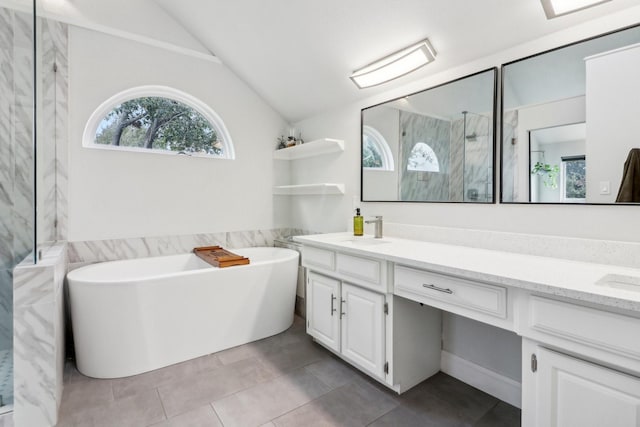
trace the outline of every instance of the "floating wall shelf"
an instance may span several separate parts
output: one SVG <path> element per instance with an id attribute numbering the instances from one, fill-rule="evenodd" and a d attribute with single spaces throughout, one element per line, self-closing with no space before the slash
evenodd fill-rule
<path id="1" fill-rule="evenodd" d="M 334 139 L 324 138 L 299 145 L 287 148 L 276 150 L 273 155 L 273 159 L 284 160 L 292 160 L 305 158 L 344 151 L 344 141 Z"/>
<path id="2" fill-rule="evenodd" d="M 330 183 L 322 183 L 318 184 L 287 185 L 279 186 L 274 187 L 274 194 L 279 195 L 337 195 L 344 194 L 345 190 L 344 184 Z"/>

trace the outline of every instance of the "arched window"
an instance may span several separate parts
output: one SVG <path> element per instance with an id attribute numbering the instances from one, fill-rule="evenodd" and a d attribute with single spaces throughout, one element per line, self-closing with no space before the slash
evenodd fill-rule
<path id="1" fill-rule="evenodd" d="M 423 142 L 419 142 L 414 145 L 411 151 L 408 161 L 407 170 L 414 171 L 439 172 L 439 164 L 437 156 L 431 147 L 427 144 Z"/>
<path id="2" fill-rule="evenodd" d="M 390 171 L 394 170 L 394 162 L 392 153 L 387 142 L 380 132 L 371 126 L 363 125 L 363 135 L 362 133 L 363 143 L 362 151 L 363 159 L 363 167 L 369 169 L 387 170 Z"/>
<path id="3" fill-rule="evenodd" d="M 231 138 L 221 118 L 205 103 L 190 95 L 172 88 L 161 86 L 141 86 L 119 93 L 106 101 L 93 113 L 86 126 L 83 138 L 83 147 L 157 153 L 233 159 L 235 155 Z"/>

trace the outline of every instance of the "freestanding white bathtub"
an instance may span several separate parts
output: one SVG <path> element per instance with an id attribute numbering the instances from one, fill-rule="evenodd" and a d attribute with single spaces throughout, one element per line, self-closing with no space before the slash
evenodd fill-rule
<path id="1" fill-rule="evenodd" d="M 233 252 L 250 258 L 250 264 L 219 269 L 211 266 L 193 254 L 176 255 L 99 263 L 73 270 L 67 275 L 77 364 L 80 373 L 95 378 L 118 378 L 142 373 L 277 334 L 287 329 L 293 321 L 299 253 L 290 249 L 260 247 L 256 248 L 233 249 Z"/>

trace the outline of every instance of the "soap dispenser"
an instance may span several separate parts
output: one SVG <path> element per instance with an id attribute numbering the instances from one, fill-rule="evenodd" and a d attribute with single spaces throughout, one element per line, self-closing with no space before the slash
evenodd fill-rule
<path id="1" fill-rule="evenodd" d="M 363 236 L 364 223 L 363 218 L 360 214 L 360 208 L 356 208 L 356 214 L 353 219 L 353 226 L 354 236 Z"/>

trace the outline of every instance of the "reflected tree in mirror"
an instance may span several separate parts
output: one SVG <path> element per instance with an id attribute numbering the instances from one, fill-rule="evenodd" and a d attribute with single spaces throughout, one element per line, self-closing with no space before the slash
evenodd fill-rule
<path id="1" fill-rule="evenodd" d="M 573 158 L 562 158 L 563 194 L 563 199 L 566 201 L 584 201 L 586 197 L 586 160 L 584 156 Z"/>
<path id="2" fill-rule="evenodd" d="M 363 150 L 363 167 L 368 168 L 382 168 L 382 157 L 380 152 L 376 146 L 373 142 L 369 137 L 365 135 L 364 137 Z"/>
<path id="3" fill-rule="evenodd" d="M 407 170 L 433 172 L 439 172 L 440 168 L 436 153 L 434 151 L 429 145 L 423 142 L 417 142 L 412 149 L 408 161 Z"/>
<path id="4" fill-rule="evenodd" d="M 122 103 L 111 110 L 98 125 L 95 137 L 95 144 L 173 151 L 173 152 L 198 153 L 219 156 L 223 155 L 223 146 L 218 139 L 218 135 L 213 125 L 198 112 L 191 107 L 178 101 L 162 97 L 139 97 Z"/>
<path id="5" fill-rule="evenodd" d="M 393 156 L 388 143 L 382 133 L 373 127 L 365 125 L 362 131 L 362 166 L 368 169 L 372 169 L 390 171 L 394 170 L 394 165 Z"/>

